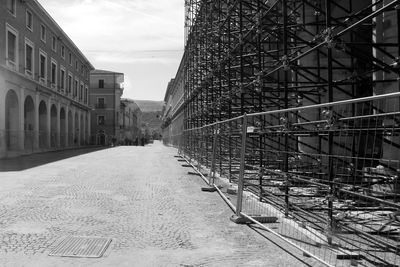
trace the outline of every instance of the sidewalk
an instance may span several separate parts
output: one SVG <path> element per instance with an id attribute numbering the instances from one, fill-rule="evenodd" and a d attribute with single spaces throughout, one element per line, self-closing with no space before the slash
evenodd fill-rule
<path id="1" fill-rule="evenodd" d="M 176 150 L 157 143 L 144 147 L 117 147 L 79 155 L 21 171 L 0 172 L 0 266 L 309 266 L 316 266 L 315 262 L 268 233 L 242 225 L 236 225 L 228 219 L 233 213 L 217 193 L 207 193 L 200 190 L 204 183 L 199 176 L 186 175 L 190 168 L 182 167 L 175 157 Z M 112 242 L 103 257 L 95 259 L 48 256 L 49 252 L 56 246 L 61 238 L 66 236 L 79 236 L 112 238 Z"/>

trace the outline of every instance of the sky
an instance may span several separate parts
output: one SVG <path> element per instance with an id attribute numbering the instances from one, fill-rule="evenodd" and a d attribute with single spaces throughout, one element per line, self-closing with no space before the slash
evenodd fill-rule
<path id="1" fill-rule="evenodd" d="M 123 98 L 129 98 L 139 100 L 163 100 L 168 83 L 175 76 L 183 54 L 184 38 L 184 0 L 70 0 L 66 1 L 56 0 L 37 0 L 46 10 L 88 59 L 96 69 L 100 69 L 124 73 L 125 78 Z"/>

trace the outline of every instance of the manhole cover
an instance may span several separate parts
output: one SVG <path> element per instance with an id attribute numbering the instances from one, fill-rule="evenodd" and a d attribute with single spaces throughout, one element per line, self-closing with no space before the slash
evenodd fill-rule
<path id="1" fill-rule="evenodd" d="M 98 258 L 102 256 L 108 247 L 112 240 L 108 238 L 94 237 L 76 237 L 70 236 L 64 238 L 49 254 L 49 256 L 72 257 L 77 257 Z"/>

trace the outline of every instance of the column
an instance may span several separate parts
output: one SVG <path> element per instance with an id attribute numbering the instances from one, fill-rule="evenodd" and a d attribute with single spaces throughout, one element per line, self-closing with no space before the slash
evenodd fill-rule
<path id="1" fill-rule="evenodd" d="M 40 96 L 38 92 L 36 92 L 35 97 L 34 103 L 35 107 L 34 118 L 34 138 L 33 142 L 34 150 L 40 149 L 39 148 L 39 112 Z"/>
<path id="2" fill-rule="evenodd" d="M 83 130 L 82 137 L 83 135 L 83 140 L 82 140 L 84 145 L 86 145 L 87 136 L 86 133 L 86 111 L 84 111 L 83 114 L 83 124 L 82 122 L 83 127 L 82 132 Z"/>
<path id="3" fill-rule="evenodd" d="M 91 141 L 91 117 L 90 110 L 87 114 L 88 122 L 88 127 L 87 125 L 88 129 L 88 139 L 90 143 Z M 96 143 L 96 140 L 95 141 Z"/>
<path id="4" fill-rule="evenodd" d="M 5 96 L 6 98 L 5 91 L 5 85 L 3 84 L 3 80 L 0 79 L 0 158 L 4 157 L 6 153 L 6 142 L 5 137 L 6 139 L 5 124 Z"/>
<path id="5" fill-rule="evenodd" d="M 25 129 L 24 125 L 25 121 L 24 114 L 25 94 L 25 90 L 22 88 L 20 88 L 19 101 L 19 125 L 18 129 L 19 129 L 17 134 L 18 136 L 18 149 L 22 151 L 26 150 L 25 149 Z"/>
<path id="6" fill-rule="evenodd" d="M 70 143 L 69 145 L 69 133 L 70 135 L 69 130 L 70 132 L 69 127 L 69 106 L 66 106 L 65 109 L 66 114 L 66 118 L 65 123 L 66 123 L 66 127 L 65 136 L 66 134 L 65 145 L 67 147 L 69 147 Z"/>
<path id="7" fill-rule="evenodd" d="M 47 144 L 47 148 L 51 148 L 51 103 L 50 99 L 48 99 L 46 105 L 46 109 L 47 119 L 46 117 L 47 123 L 47 128 L 46 130 L 47 134 L 47 138 L 46 142 Z"/>
<path id="8" fill-rule="evenodd" d="M 74 107 L 72 110 L 72 132 L 70 133 L 72 137 L 72 142 L 71 146 L 75 146 L 76 134 L 76 126 L 75 128 L 76 122 L 75 123 L 76 118 L 75 115 L 76 111 Z"/>
<path id="9" fill-rule="evenodd" d="M 74 122 L 76 123 L 75 131 L 76 145 L 79 146 L 80 146 L 81 142 L 81 131 L 80 133 L 81 129 L 80 130 L 81 126 L 81 112 L 80 114 L 79 110 L 75 110 L 76 115 L 77 115 L 76 117 L 78 118 L 78 122 Z"/>
<path id="10" fill-rule="evenodd" d="M 61 105 L 58 101 L 57 106 L 57 123 L 56 140 L 56 146 L 57 148 L 61 147 L 61 141 L 60 143 L 61 137 L 61 130 L 60 132 L 61 126 L 61 117 L 60 119 L 61 111 Z"/>

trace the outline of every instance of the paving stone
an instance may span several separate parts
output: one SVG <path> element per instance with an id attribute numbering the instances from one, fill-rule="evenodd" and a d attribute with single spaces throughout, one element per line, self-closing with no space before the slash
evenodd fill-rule
<path id="1" fill-rule="evenodd" d="M 91 265 L 110 266 L 198 266 L 301 266 L 303 263 L 260 236 L 247 227 L 233 225 L 229 220 L 232 212 L 217 194 L 203 194 L 199 188 L 206 186 L 199 176 L 187 175 L 187 169 L 182 167 L 173 157 L 176 153 L 175 149 L 163 146 L 157 142 L 153 145 L 145 147 L 117 147 L 86 154 L 15 173 L 0 173 L 5 185 L 0 192 L 0 199 L 8 199 L 0 204 L 0 257 L 5 260 L 3 266 L 69 266 L 74 265 L 72 260 L 46 256 L 60 238 L 67 235 L 113 238 L 105 257 L 87 263 L 83 258 L 77 264 L 81 266 Z M 293 250 L 300 259 L 304 258 L 301 253 Z M 274 265 L 270 261 L 279 263 Z"/>

